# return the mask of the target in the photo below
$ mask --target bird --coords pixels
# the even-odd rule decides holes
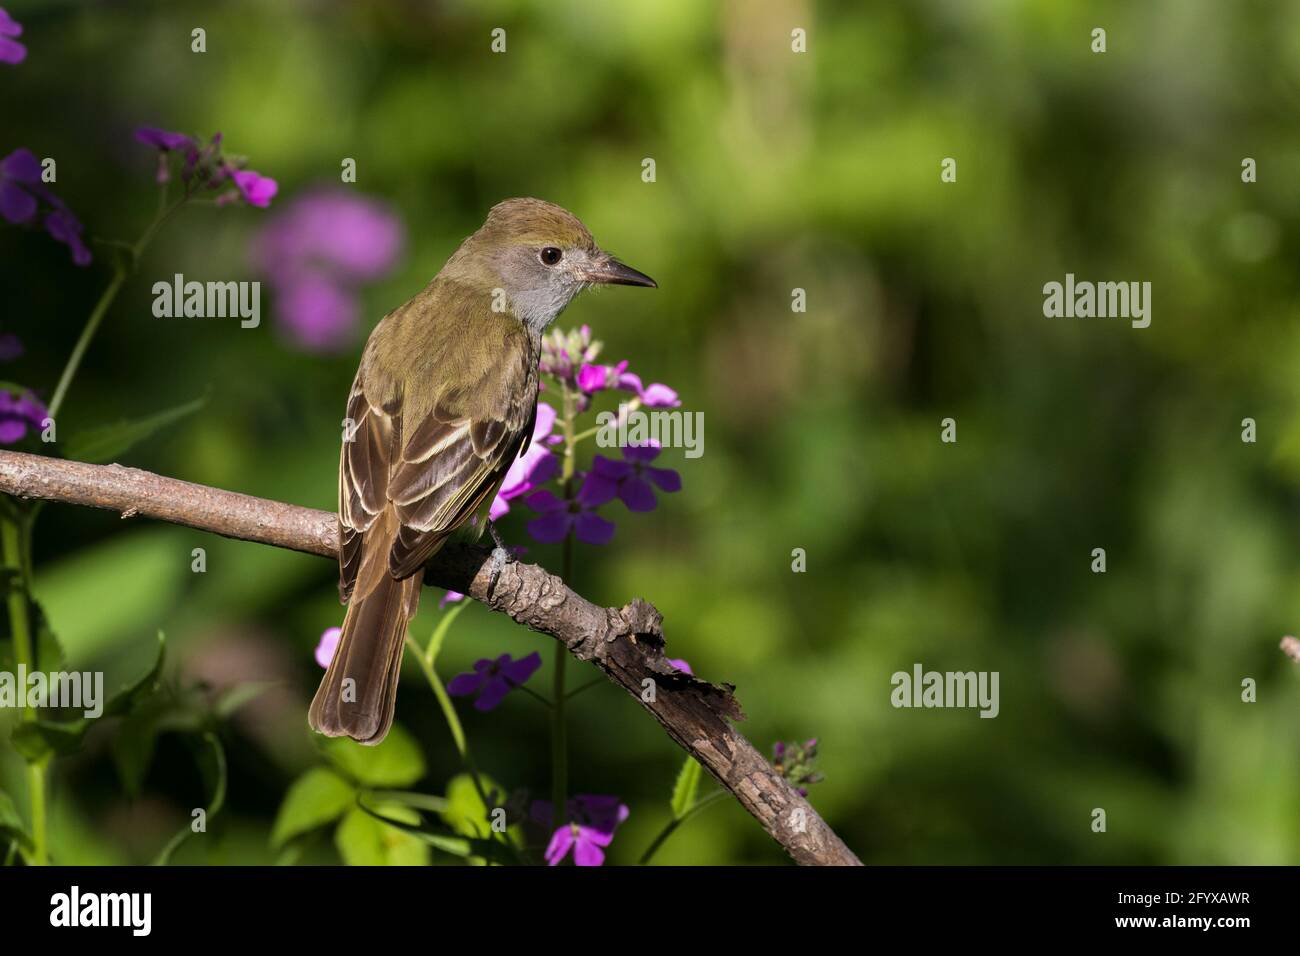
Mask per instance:
[[[526,448],[533,432],[539,390],[538,367],[543,332],[580,292],[603,283],[657,288],[657,282],[599,248],[587,226],[563,207],[536,198],[513,198],[493,205],[480,229],[465,239],[423,290],[379,321],[367,341],[347,401],[338,482],[339,594],[347,607],[338,646],[309,708],[309,725],[319,733],[372,745],[382,742],[391,727],[407,626],[417,610],[424,566],[454,532],[482,534],[491,504],[511,464]],[[507,556],[494,529],[494,578]]]

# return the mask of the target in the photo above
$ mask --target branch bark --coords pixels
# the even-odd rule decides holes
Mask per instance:
[[[574,657],[593,664],[628,693],[661,724],[670,738],[699,761],[798,863],[804,865],[861,865],[857,858],[805,800],[729,722],[745,717],[728,684],[714,684],[677,672],[665,660],[661,614],[639,598],[621,608],[599,607],[569,589],[562,580],[537,566],[514,562],[506,565],[491,593],[489,548],[449,544],[426,567],[425,583],[461,592],[528,627],[561,641]],[[23,498],[37,498],[117,511],[124,517],[144,516],[225,536],[331,558],[337,558],[337,519],[330,513],[194,484],[119,465],[101,466],[0,450],[0,492]],[[655,700],[643,700],[644,680],[654,680]]]

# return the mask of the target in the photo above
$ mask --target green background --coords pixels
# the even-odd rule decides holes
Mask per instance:
[[[137,125],[213,133],[282,187],[272,211],[356,158],[359,190],[400,210],[409,240],[398,268],[363,293],[368,325],[341,355],[303,353],[265,321],[154,319],[149,286],[163,278],[256,279],[248,245],[268,211],[188,207],[166,226],[100,331],[58,424],[69,431],[209,397],[203,410],[130,451],[123,463],[250,494],[332,510],[343,402],[367,327],[420,289],[498,199],[535,194],[575,210],[602,244],[659,281],[657,292],[616,289],[579,299],[559,321],[591,324],[610,358],[679,390],[686,410],[705,413],[704,457],[664,453],[685,484],[649,516],[612,510],[620,531],[606,548],[579,547],[575,589],[603,605],[645,596],[663,612],[670,650],[706,678],[734,682],[755,744],[818,736],[825,779],[811,801],[866,863],[1296,863],[1300,846],[1300,677],[1276,647],[1300,614],[1300,438],[1296,255],[1300,237],[1300,5],[1244,2],[709,2],[7,3],[30,49],[26,64],[0,68],[0,154],[21,146],[59,160],[57,190],[97,237],[134,238],[154,209],[153,152],[130,139]],[[228,804],[206,838],[185,845],[185,862],[273,862],[270,828],[290,782],[320,760],[305,724],[319,632],[342,619],[329,562],[69,506],[49,505],[35,538],[36,592],[75,665],[118,667],[167,632],[171,683],[278,682],[227,722]],[[147,862],[203,800],[196,770],[179,737],[165,735],[139,795],[127,795],[112,762],[108,721],[53,772],[52,852],[57,862]],[[623,692],[605,685],[577,697],[571,713],[572,790],[621,795],[632,811],[610,848],[611,862],[633,862],[663,823],[681,753]],[[29,348],[4,374],[48,396],[108,272],[103,251],[82,271],[45,235],[0,229],[3,321]],[[480,766],[506,787],[548,790],[548,739],[536,702],[516,693],[491,715],[460,707]],[[739,806],[724,801],[690,822],[660,851],[659,862],[775,864],[786,858]],[[918,662],[930,669],[1000,671],[1001,714],[891,708],[889,676]],[[1042,317],[1042,286],[1069,273],[1087,279],[1152,282],[1152,324]],[[473,606],[454,625],[440,668],[448,678],[480,656],[554,652],[552,642]],[[460,767],[430,691],[412,668],[397,710],[425,757],[420,789],[440,794]],[[22,805],[21,763],[0,747],[0,784]],[[304,862],[338,859],[326,831],[304,844]],[[415,633],[424,638],[440,614],[427,591]],[[558,570],[558,547],[532,546],[529,558]],[[518,509],[502,526],[511,541],[525,539]],[[190,573],[191,548],[207,548],[207,573]],[[957,183],[940,182],[942,158],[957,158]],[[207,53],[190,52],[190,29],[207,30]],[[938,441],[944,417],[957,420],[958,442]],[[808,53],[791,52],[792,28],[807,29]],[[791,573],[791,549],[807,549],[807,573]],[[1258,161],[1258,183],[1241,182],[1242,158]],[[507,30],[507,53],[490,52],[492,28]],[[1107,573],[1089,571],[1095,547],[1107,549]],[[1093,28],[1107,29],[1107,53],[1091,52]],[[793,288],[807,290],[807,313],[791,313]],[[1241,442],[1244,417],[1258,422],[1258,443]],[[1245,677],[1258,681],[1258,702],[1240,700]],[[641,181],[643,158],[656,160],[657,182]],[[1090,828],[1096,807],[1107,810],[1107,833]]]

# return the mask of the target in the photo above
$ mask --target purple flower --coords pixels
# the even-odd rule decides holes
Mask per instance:
[[[52,238],[67,245],[72,253],[74,263],[80,266],[89,265],[92,256],[81,239],[82,226],[62,201],[42,183],[41,164],[29,149],[19,148],[0,161],[0,216],[11,223],[23,225],[41,225]]]
[[[572,848],[575,864],[579,866],[601,866],[605,859],[604,848],[609,845],[618,826],[629,817],[629,808],[614,796],[580,794],[568,801],[566,807],[569,821],[554,832],[549,842],[545,855],[549,866],[559,865]],[[532,819],[540,823],[550,822],[552,804],[546,801],[534,801],[531,810]]]
[[[642,401],[643,406],[652,408],[659,407],[679,407],[681,402],[676,391],[661,383],[655,383],[643,389],[637,388],[638,394]]]
[[[613,366],[584,364],[576,376],[576,385],[586,396],[608,388],[634,392],[645,407],[678,407],[681,403],[675,390],[665,385],[657,383],[644,388],[640,376],[627,370],[629,362],[625,360]]]
[[[26,58],[27,52],[25,45],[11,38],[19,36],[24,32],[22,26],[13,19],[4,8],[0,8],[0,62],[17,65]]]
[[[180,168],[186,196],[204,190],[220,189],[229,182],[235,187],[218,195],[215,201],[219,206],[242,200],[250,206],[266,208],[278,191],[278,182],[255,171],[243,169],[243,158],[228,159],[222,152],[222,133],[216,133],[207,144],[191,136],[154,127],[141,127],[133,134],[138,142],[159,149],[160,157],[157,181],[164,184],[171,178],[170,153],[180,153],[184,155]]]
[[[601,351],[602,343],[592,340],[590,326],[584,325],[577,329],[564,332],[556,328],[543,338],[539,370],[555,377],[574,387],[577,383],[577,372],[585,365],[592,363]]]
[[[17,395],[4,388],[0,393],[0,444],[13,444],[25,438],[29,428],[40,428],[49,414],[44,406],[30,390]]]
[[[541,666],[540,653],[535,652],[515,662],[509,654],[503,654],[494,660],[480,659],[474,663],[474,672],[459,674],[448,683],[447,690],[452,696],[466,696],[479,692],[474,704],[475,709],[484,712],[489,711],[496,707],[510,690],[525,683]]]
[[[305,273],[297,281],[278,289],[277,308],[276,312],[290,338],[300,347],[313,352],[332,352],[347,347],[360,321],[360,306],[354,295],[327,275],[315,273]]]
[[[257,267],[267,275],[276,292],[276,314],[293,342],[310,351],[337,351],[349,347],[361,322],[357,291],[362,284],[379,280],[394,267],[404,244],[404,232],[400,218],[381,202],[329,187],[304,194],[274,216],[254,240],[252,256]]]
[[[140,127],[135,132],[134,137],[138,142],[155,147],[164,152],[194,149],[197,145],[194,138],[185,134],[167,131],[152,127]]]
[[[246,202],[253,207],[267,208],[278,191],[278,184],[275,180],[250,170],[230,170],[229,173]]]
[[[39,210],[37,196],[45,193],[41,181],[41,169],[39,161],[29,149],[19,148],[0,161],[0,215],[10,223],[27,225]]]
[[[324,631],[315,650],[315,660],[323,668],[328,668],[335,653],[342,634],[342,629],[338,627],[330,627]]]
[[[539,542],[550,543],[561,541],[571,532],[581,541],[595,545],[605,544],[611,539],[615,530],[615,524],[595,513],[595,509],[604,501],[594,500],[589,489],[592,476],[588,475],[576,498],[571,503],[545,490],[533,492],[524,499],[525,504],[540,515],[527,524],[527,531]]]
[[[649,463],[660,454],[661,449],[657,442],[639,446],[627,446],[622,449],[624,460],[616,461],[598,455],[594,457],[592,471],[583,487],[585,492],[589,487],[591,500],[596,504],[603,504],[616,496],[632,511],[643,512],[653,510],[657,504],[653,486],[657,486],[662,491],[671,493],[681,490],[680,474],[671,469],[653,467]]]
[[[462,601],[466,595],[462,593],[448,590],[439,601],[439,607],[444,608],[450,604]]]
[[[677,670],[693,676],[693,670],[685,659],[666,659],[668,664]]]
[[[793,785],[800,795],[806,797],[808,793],[808,787],[824,780],[823,775],[815,769],[818,743],[817,738],[811,738],[802,744],[777,741],[773,747],[773,766],[778,773]]]
[[[92,260],[91,253],[80,237],[84,226],[65,208],[59,208],[50,212],[45,219],[45,230],[56,240],[68,246],[72,254],[74,265],[87,266]]]
[[[537,406],[536,419],[531,442],[527,450],[515,460],[507,472],[497,496],[491,505],[489,517],[494,522],[510,511],[509,501],[528,493],[555,476],[559,470],[559,461],[546,447],[545,443],[553,428],[557,417],[555,409],[547,403],[539,402]]]

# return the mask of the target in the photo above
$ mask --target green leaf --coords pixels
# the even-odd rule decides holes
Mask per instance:
[[[214,714],[221,719],[227,719],[243,706],[259,696],[278,682],[272,681],[252,681],[238,684],[222,692],[214,706]]]
[[[112,757],[120,779],[127,794],[133,797],[139,795],[145,776],[152,761],[159,732],[159,715],[154,709],[128,715],[119,727],[111,742]]]
[[[357,783],[373,787],[390,788],[410,787],[425,774],[425,763],[423,755],[415,739],[399,725],[394,724],[383,742],[376,746],[365,746],[343,737],[325,739],[320,745],[328,758],[344,775]]]
[[[160,429],[199,410],[208,399],[204,396],[183,405],[138,420],[124,420],[111,424],[94,428],[75,434],[67,440],[63,449],[68,458],[89,463],[103,463],[117,458],[134,446]]]
[[[688,756],[679,773],[674,786],[670,802],[671,811],[674,819],[680,820],[696,803],[701,775],[702,767],[695,758]]]
[[[428,846],[416,836],[408,831],[408,827],[419,822],[419,814],[412,809],[394,804],[382,804],[372,813],[359,806],[354,808],[344,817],[335,834],[335,842],[345,863],[355,866],[398,865],[428,865],[430,856]],[[400,821],[402,826],[395,826],[392,821]]]
[[[470,774],[460,774],[450,780],[447,786],[447,806],[438,813],[452,831],[465,836],[490,838],[492,834],[490,815],[491,810],[480,797]],[[480,774],[480,781],[490,800],[494,793],[501,793],[504,800],[504,792],[489,778]]]
[[[157,647],[152,666],[145,674],[134,680],[121,684],[105,705],[104,716],[115,716],[129,713],[157,688],[165,661],[165,648],[166,640],[164,634],[160,629],[157,633]]]
[[[355,804],[355,791],[351,784],[330,769],[320,767],[309,770],[291,785],[279,810],[271,834],[271,847],[278,849],[293,838],[336,820]]]
[[[439,653],[452,624],[469,604],[469,600],[462,600],[443,614],[432,634],[425,651],[425,658],[430,666],[435,665]]]
[[[31,839],[21,818],[12,800],[6,792],[0,789],[0,836],[6,837],[12,841],[17,841],[22,848],[30,849],[32,845]]]
[[[517,862],[509,848],[500,842],[463,836],[420,822],[418,814],[406,807],[397,808],[403,811],[400,815],[392,813],[390,808],[383,806],[369,807],[363,799],[357,808],[362,812],[390,827],[399,830],[422,843],[456,856],[468,859],[478,858],[504,864]]]
[[[52,755],[68,755],[77,751],[90,724],[89,720],[82,718],[71,722],[39,720],[21,722],[12,732],[11,741],[15,749],[30,763],[38,762]]]
[[[84,737],[93,721],[83,717],[68,721],[39,720],[22,722],[14,729],[11,740],[16,749],[31,763],[53,754],[66,756],[79,750]],[[156,688],[164,662],[165,637],[159,630],[156,656],[148,672],[135,680],[124,684],[104,703],[101,717],[115,716],[127,713]]]
[[[206,832],[206,828],[223,807],[226,789],[227,769],[224,750],[218,737],[213,732],[206,732],[196,741],[196,760],[204,782],[205,792],[210,794],[204,813],[205,831],[195,831],[192,823],[185,827],[170,840],[153,862],[155,866],[165,866],[176,850],[196,832]]]

